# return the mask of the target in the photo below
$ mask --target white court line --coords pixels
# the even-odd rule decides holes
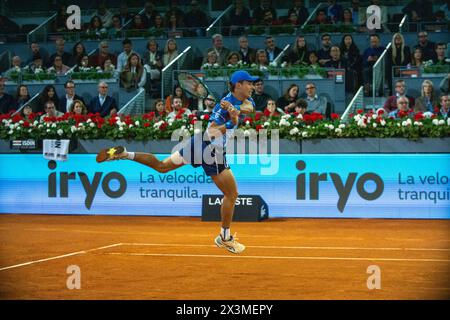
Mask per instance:
[[[42,259],[32,261],[19,264],[0,268],[0,271],[29,265],[33,264],[52,260],[59,259],[71,256],[88,253],[89,252],[100,250],[109,248],[119,246],[122,244],[120,243],[110,245],[81,251],[75,252],[53,257]]]
[[[450,262],[450,260],[430,259],[406,259],[384,258],[362,258],[340,257],[318,257],[280,256],[256,256],[234,255],[209,255],[187,254],[175,254],[153,253],[117,253],[113,252],[111,253],[103,253],[106,255],[117,255],[140,256],[149,256],[172,257],[191,257],[214,258],[229,258],[252,259],[281,259],[304,260],[345,260],[368,261],[400,261],[423,262]]]
[[[323,247],[301,246],[245,246],[248,248],[255,248],[278,249],[295,249],[318,250],[371,250],[394,251],[450,251],[450,249],[444,248],[378,248],[356,247]],[[180,247],[217,247],[214,245],[190,244],[168,244],[146,243],[122,243],[122,245],[135,246],[157,246]]]

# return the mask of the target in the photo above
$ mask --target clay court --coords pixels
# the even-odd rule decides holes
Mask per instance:
[[[7,299],[248,299],[450,299],[450,221],[440,220],[326,219],[273,219],[257,223],[233,223],[233,230],[238,232],[238,238],[248,247],[242,255],[235,255],[214,246],[213,241],[218,229],[217,222],[201,222],[199,218],[164,217],[0,215],[0,298]],[[66,283],[69,276],[66,271],[70,265],[79,266],[81,274],[81,289],[68,290]],[[369,290],[367,286],[367,267],[377,265],[381,272],[381,289]]]

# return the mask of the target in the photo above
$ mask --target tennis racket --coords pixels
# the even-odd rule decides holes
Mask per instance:
[[[214,98],[214,102],[217,103],[217,99],[213,93],[209,89],[204,82],[194,75],[186,72],[180,72],[178,75],[178,82],[181,88],[193,96],[202,100],[210,96]],[[245,114],[252,112],[253,107],[251,103],[247,100],[241,105],[241,112]]]

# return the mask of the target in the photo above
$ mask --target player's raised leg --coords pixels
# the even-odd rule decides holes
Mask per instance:
[[[220,235],[215,238],[215,242],[217,246],[226,248],[229,251],[233,253],[240,253],[245,250],[245,246],[238,242],[236,238],[231,235],[230,227],[234,211],[235,203],[238,196],[237,185],[233,174],[230,169],[223,170],[219,175],[210,176],[217,186],[224,194],[221,210],[221,223],[222,223]]]

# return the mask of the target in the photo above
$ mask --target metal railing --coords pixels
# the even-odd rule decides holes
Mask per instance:
[[[117,113],[119,115],[127,115],[144,114],[145,112],[145,108],[146,102],[145,97],[146,97],[144,88],[139,88],[139,89],[136,95],[120,109]]]
[[[384,88],[386,80],[385,77],[385,65],[386,63],[385,58],[388,51],[392,44],[390,41],[381,55],[375,63],[372,69],[372,92],[373,104],[375,107],[375,101],[377,96],[383,96],[384,92]]]
[[[34,29],[27,34],[27,43],[29,44],[33,41],[46,42],[47,38],[48,30],[49,25],[48,27],[49,22],[53,20],[57,15],[56,11],[55,13]],[[42,36],[42,38],[38,38],[38,36]]]
[[[407,31],[407,27],[406,29],[407,25],[404,23],[407,21],[407,17],[409,17],[405,14],[400,23],[398,27],[400,33],[408,32]]]
[[[323,4],[322,2],[318,4],[308,17],[307,19],[301,27],[301,28],[299,29],[303,31],[306,27],[309,22],[315,15],[317,11]]]
[[[125,24],[124,22],[124,25],[118,30],[121,31],[125,30],[128,25],[134,20],[132,19],[128,20]],[[145,8],[141,9],[138,13],[140,15],[141,15],[145,12]]]
[[[17,111],[12,114],[12,116],[14,116],[18,114],[22,111],[24,107],[28,105],[31,106],[31,103],[37,99],[40,95],[40,93],[36,93],[33,97],[21,106]]]
[[[162,69],[161,74],[161,98],[164,99],[165,97],[165,93],[169,89],[170,92],[172,87],[173,87],[172,82],[173,84],[172,77],[173,71],[178,71],[183,64],[184,60],[185,59],[181,60],[183,56],[185,56],[192,48],[193,47],[189,46],[187,48],[182,51],[179,55],[166,66]]]
[[[290,46],[290,44],[287,44],[277,57],[272,61],[278,65],[279,61],[284,55],[287,50]]]
[[[214,33],[213,30],[217,31],[220,33],[221,31],[222,23],[221,21],[224,16],[230,11],[233,6],[234,5],[230,5],[206,28],[206,32],[207,36],[210,36]],[[215,24],[219,23],[219,27],[214,29],[213,28],[217,25]]]
[[[345,123],[349,123],[349,115],[354,112],[358,109],[365,109],[364,94],[364,88],[365,87],[361,86],[356,93],[344,112],[341,117],[341,121]]]

